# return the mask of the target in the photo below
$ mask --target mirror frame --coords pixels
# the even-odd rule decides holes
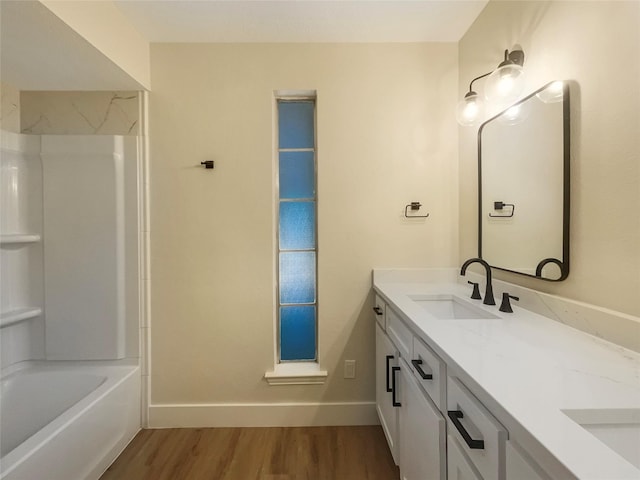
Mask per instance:
[[[562,104],[563,120],[562,125],[563,135],[563,212],[562,259],[545,259],[538,264],[538,269],[545,260],[557,264],[559,260],[561,274],[558,279],[546,278],[539,274],[533,275],[509,269],[495,265],[490,265],[492,268],[546,281],[557,282],[565,280],[569,274],[570,226],[570,106],[569,81],[563,81],[563,93]],[[541,88],[520,100],[484,122],[479,128],[478,133],[478,257],[482,258],[482,183],[482,131],[487,124],[495,120],[513,106],[521,104],[532,98],[555,82],[550,82]]]

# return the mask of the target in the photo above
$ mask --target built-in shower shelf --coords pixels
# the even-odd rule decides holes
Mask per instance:
[[[4,327],[10,325],[42,315],[42,309],[38,307],[27,307],[0,313],[0,327]]]
[[[41,241],[41,236],[36,234],[12,234],[10,235],[0,235],[0,244],[5,245],[13,244],[34,243]]]

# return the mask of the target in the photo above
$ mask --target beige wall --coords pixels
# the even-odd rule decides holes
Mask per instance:
[[[133,26],[112,1],[41,0],[42,4],[57,16],[76,32],[133,78],[144,89],[150,89],[150,72],[149,43]]]
[[[376,266],[406,267],[454,266],[458,263],[457,228],[457,132],[454,109],[457,93],[457,46],[453,44],[266,45],[158,44],[152,46],[152,91],[150,98],[151,179],[152,404],[191,403],[308,401],[315,402],[368,401],[374,400],[374,323],[371,311],[371,269]],[[317,89],[319,224],[319,351],[321,366],[330,372],[326,385],[271,387],[261,378],[274,362],[274,314],[273,91],[283,89]],[[404,220],[404,205],[419,200],[431,217],[425,220]],[[343,359],[357,359],[357,379],[343,380]],[[215,170],[205,170],[198,164],[205,159],[216,160]]]
[[[470,79],[494,68],[504,50],[519,42],[526,53],[525,66],[528,82],[525,94],[555,79],[573,80],[571,95],[571,170],[571,271],[567,280],[556,284],[499,272],[496,276],[508,281],[635,315],[640,314],[640,89],[640,2],[559,2],[491,1],[459,43],[459,98],[463,96]],[[477,255],[477,204],[476,129],[461,127],[459,147],[460,163],[460,259]],[[482,79],[473,86],[482,87]]]
[[[6,131],[16,133],[20,133],[20,91],[13,86],[5,82],[0,82],[0,128]]]
[[[139,103],[138,92],[82,91],[22,91],[20,96],[21,106],[21,133],[35,134],[138,135],[140,126],[139,117]]]

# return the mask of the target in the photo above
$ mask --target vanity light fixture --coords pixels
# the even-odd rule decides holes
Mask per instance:
[[[458,104],[456,114],[458,122],[464,126],[474,126],[480,123],[482,116],[482,102],[478,93],[473,90],[473,83],[481,78],[488,77],[485,86],[485,98],[490,102],[506,106],[516,100],[524,89],[524,79],[522,66],[524,62],[524,53],[521,46],[516,44],[511,51],[505,50],[504,59],[495,70],[476,77],[470,82],[469,91]]]
[[[524,89],[524,79],[522,66],[524,62],[524,53],[522,49],[519,45],[515,45],[512,51],[505,50],[504,55],[504,60],[499,64],[497,69],[490,74],[485,84],[485,96],[488,101],[493,101],[508,104],[512,103],[517,99]]]

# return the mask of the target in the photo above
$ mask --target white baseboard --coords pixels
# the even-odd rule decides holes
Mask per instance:
[[[303,403],[251,404],[158,404],[149,406],[149,428],[244,427],[301,426],[336,426],[375,425],[379,424],[375,402],[351,402],[349,403]]]

